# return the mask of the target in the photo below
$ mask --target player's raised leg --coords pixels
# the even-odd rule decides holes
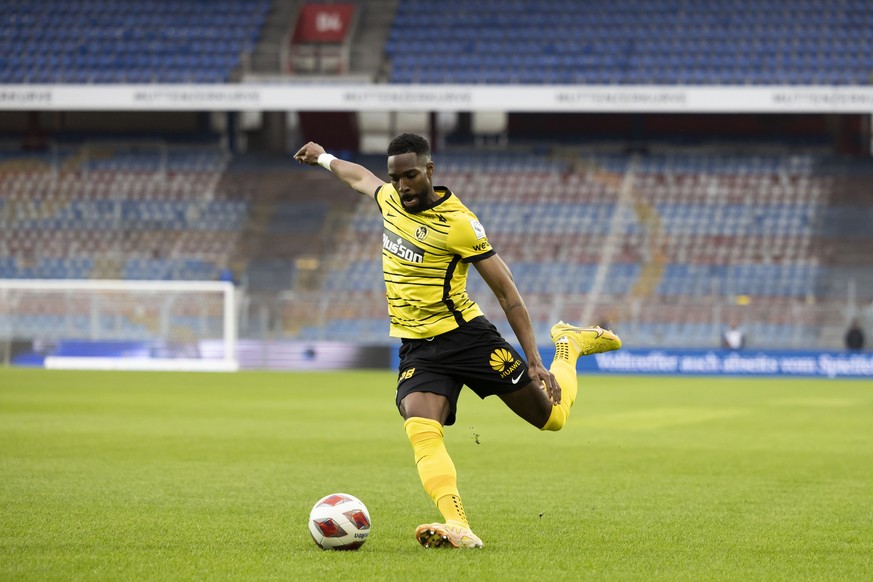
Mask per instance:
[[[578,387],[576,364],[579,356],[618,350],[621,346],[621,340],[612,331],[603,329],[598,326],[581,328],[560,321],[551,328],[551,338],[556,347],[556,355],[549,369],[556,378],[561,388],[562,398],[559,404],[553,405],[551,415],[542,430],[559,431],[565,424],[577,395]]]

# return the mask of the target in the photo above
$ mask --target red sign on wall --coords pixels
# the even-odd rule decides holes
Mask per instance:
[[[349,33],[356,6],[352,4],[305,4],[301,8],[298,16],[292,41],[294,43],[343,43]]]

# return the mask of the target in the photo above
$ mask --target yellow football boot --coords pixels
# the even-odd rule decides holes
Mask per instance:
[[[560,321],[551,328],[551,339],[559,349],[565,346],[574,352],[575,357],[611,351],[620,349],[622,345],[620,338],[610,330],[606,330],[598,326],[588,327],[583,328],[570,325]]]
[[[416,530],[415,536],[418,541],[423,547],[428,548],[450,547],[451,548],[482,548],[484,544],[481,539],[477,536],[468,528],[459,525],[451,524],[432,523],[419,526]]]

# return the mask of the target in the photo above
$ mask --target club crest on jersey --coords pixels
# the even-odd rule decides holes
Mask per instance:
[[[480,239],[486,238],[485,230],[482,224],[477,220],[471,218],[470,223],[476,237],[478,241]]]
[[[422,241],[427,237],[428,232],[427,227],[423,226],[420,226],[415,232],[415,236],[417,240]]]
[[[403,260],[413,263],[423,263],[425,252],[424,250],[385,228],[383,231],[383,249]]]

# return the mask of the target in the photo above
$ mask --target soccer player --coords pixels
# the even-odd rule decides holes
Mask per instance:
[[[390,143],[387,152],[388,184],[364,167],[326,153],[323,147],[310,141],[293,156],[301,163],[323,166],[349,187],[374,199],[383,219],[383,268],[390,321],[390,336],[402,338],[396,402],[413,449],[420,480],[446,521],[418,526],[415,537],[424,547],[478,548],[484,544],[471,530],[458,491],[456,470],[444,444],[443,427],[455,423],[457,400],[464,384],[482,398],[496,394],[513,412],[538,429],[556,431],[564,427],[577,393],[576,363],[579,356],[619,349],[622,342],[613,332],[597,327],[580,328],[560,322],[550,330],[557,349],[555,359],[547,370],[537,347],[529,314],[506,264],[490,245],[483,226],[450,189],[433,185],[434,166],[427,141],[416,134],[401,134]],[[526,361],[501,335],[466,292],[467,272],[472,263],[498,300],[525,355]]]

